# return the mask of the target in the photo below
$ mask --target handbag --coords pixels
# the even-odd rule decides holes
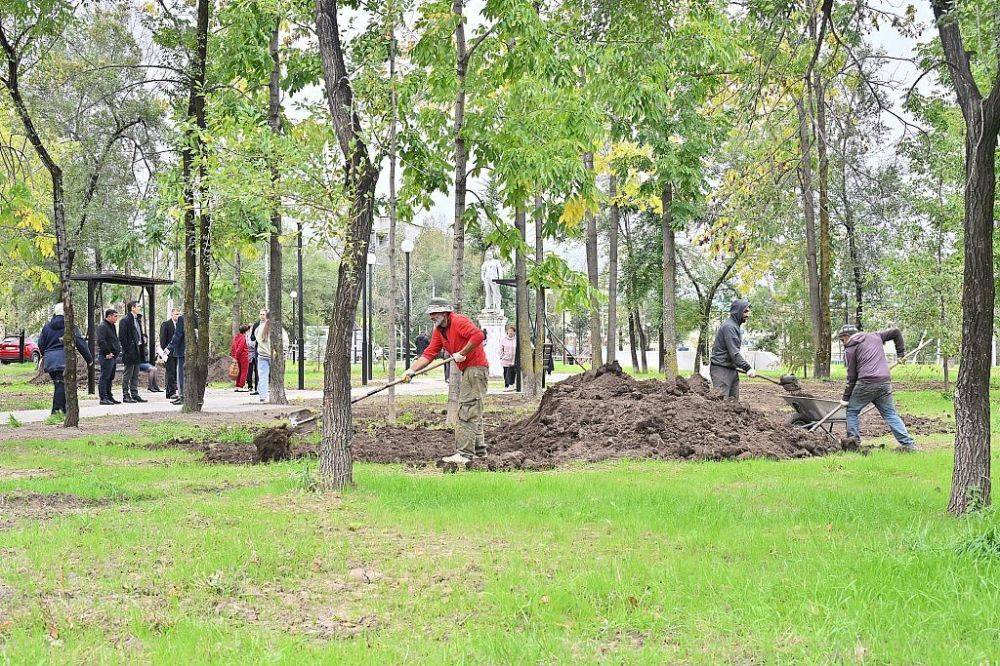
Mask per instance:
[[[239,376],[240,370],[237,362],[235,359],[231,361],[228,371],[228,375],[231,380],[236,380]]]

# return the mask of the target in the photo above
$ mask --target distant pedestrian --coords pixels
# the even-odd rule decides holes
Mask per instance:
[[[741,325],[750,318],[751,308],[749,301],[738,299],[731,302],[730,315],[720,327],[715,338],[710,357],[710,377],[714,388],[728,399],[739,400],[739,371],[743,371],[752,379],[757,373],[741,355],[742,335]]]
[[[245,388],[249,365],[249,354],[247,345],[246,334],[250,327],[247,325],[241,325],[238,330],[238,334],[234,335],[231,344],[230,355],[238,365],[239,373],[235,381],[236,389],[237,392],[244,392],[248,389]]]
[[[846,408],[847,434],[860,444],[860,411],[868,405],[873,403],[899,444],[898,450],[902,452],[915,452],[919,449],[895,408],[890,373],[884,350],[884,343],[892,340],[900,363],[904,363],[904,339],[898,328],[871,333],[859,332],[855,326],[848,324],[839,329],[838,336],[844,346],[847,381],[841,403]]]
[[[170,342],[164,352],[164,359],[176,358],[177,364],[177,371],[178,393],[172,404],[179,405],[183,404],[184,370],[185,348],[186,344],[185,335],[185,318],[181,314],[176,321],[176,328]]]
[[[259,342],[257,338],[257,332],[261,325],[260,319],[252,324],[246,334],[247,340],[249,364],[248,371],[248,379],[250,391],[250,395],[259,395],[259,373],[258,352]]]
[[[257,390],[259,394],[261,403],[267,402],[269,397],[269,384],[271,355],[270,342],[270,326],[269,313],[267,309],[261,309],[259,315],[260,319],[256,331],[257,349],[258,383]]]
[[[105,311],[105,318],[98,328],[97,335],[97,343],[100,366],[99,396],[101,405],[121,404],[112,397],[112,383],[115,375],[118,358],[122,353],[122,347],[119,340],[116,326],[119,316],[117,310],[110,308]]]
[[[516,386],[516,369],[515,358],[517,346],[516,328],[513,324],[506,327],[505,334],[500,339],[500,363],[503,369],[504,387],[504,392],[514,391]]]
[[[140,310],[137,301],[129,301],[126,305],[127,314],[122,319],[119,325],[118,334],[122,349],[122,358],[124,366],[123,381],[123,403],[141,403],[147,401],[138,396],[138,384],[139,366],[142,361],[141,350],[142,333],[137,318]]]
[[[43,359],[43,370],[48,373],[53,383],[52,414],[66,413],[66,404],[64,375],[66,364],[65,350],[63,344],[63,338],[65,330],[64,307],[62,303],[57,303],[53,309],[53,317],[43,328],[37,340],[37,345]],[[89,367],[93,362],[93,356],[78,327],[74,327],[74,334],[76,350],[82,355]]]
[[[169,356],[164,364],[165,372],[165,386],[166,398],[172,400],[177,399],[177,391],[178,383],[177,370],[178,364],[176,356]],[[171,312],[171,316],[161,324],[159,331],[159,351],[162,357],[162,352],[167,349],[175,332],[177,319],[180,317],[180,310],[174,307]]]

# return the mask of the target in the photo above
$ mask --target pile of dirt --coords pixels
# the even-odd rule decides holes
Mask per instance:
[[[738,403],[725,401],[699,376],[667,382],[653,380],[639,381],[626,374],[614,363],[560,382],[547,390],[536,413],[492,434],[490,445],[491,455],[476,465],[499,469],[517,468],[532,469],[545,468],[573,461],[596,461],[614,458],[634,458],[708,460],[741,459],[756,457],[782,459],[825,455],[841,450],[840,445],[823,436],[774,422],[767,414]]]
[[[198,440],[186,437],[174,438],[162,444],[148,446],[152,449],[171,448],[179,448],[203,454],[202,462],[214,464],[256,464],[284,460],[312,457],[317,455],[316,447],[310,444],[295,442],[285,428],[263,429],[255,438],[253,443],[204,440]]]

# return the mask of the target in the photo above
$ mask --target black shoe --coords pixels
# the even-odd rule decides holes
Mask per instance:
[[[250,392],[249,395],[259,395],[259,392],[256,390],[254,390]]]
[[[113,398],[113,397],[108,399],[111,403],[116,404],[121,404],[121,401],[119,401]]]
[[[144,403],[148,402],[147,400],[143,399],[138,396],[133,396],[132,400],[136,403]]]
[[[112,405],[118,404],[117,402],[109,400],[101,399],[99,403],[101,405],[109,406]]]
[[[130,397],[124,397],[122,401],[121,402],[128,404],[134,403],[137,402]]]
[[[148,390],[148,391],[154,393],[164,392],[163,389],[156,388],[153,388]]]
[[[178,395],[176,393],[169,395],[165,396],[167,400],[174,400],[178,399]]]
[[[171,404],[176,405],[181,405],[183,404],[183,400],[181,399],[176,399],[172,401],[171,400]]]

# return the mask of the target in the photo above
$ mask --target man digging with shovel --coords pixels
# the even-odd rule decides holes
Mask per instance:
[[[847,368],[847,382],[841,403],[846,408],[847,435],[860,445],[860,413],[868,404],[873,404],[900,445],[897,450],[901,452],[914,452],[920,450],[908,432],[903,421],[895,409],[889,369],[884,351],[884,343],[890,340],[894,342],[899,363],[905,363],[904,350],[904,340],[898,328],[872,333],[859,332],[855,326],[848,324],[841,328],[838,335],[845,349],[845,361]]]
[[[486,455],[483,420],[483,401],[487,393],[488,383],[488,362],[483,345],[485,337],[481,329],[466,317],[454,312],[449,302],[442,298],[433,298],[426,312],[435,326],[429,345],[422,354],[403,375],[402,381],[407,384],[414,375],[431,363],[442,349],[448,352],[462,373],[459,398],[458,422],[455,429],[456,453],[443,459],[444,462],[465,465],[475,456],[482,457]]]
[[[757,377],[756,372],[740,353],[742,341],[742,326],[750,317],[750,302],[738,298],[731,303],[730,315],[720,327],[715,338],[710,357],[710,376],[713,387],[727,399],[739,400],[739,371],[745,372],[749,378]]]

